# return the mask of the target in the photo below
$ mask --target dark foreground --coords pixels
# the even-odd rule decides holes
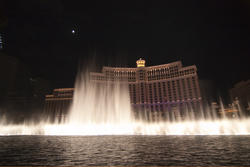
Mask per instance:
[[[130,165],[135,165],[139,166],[150,165],[180,166],[193,165],[205,166],[212,165],[216,166],[231,165],[250,165],[250,136],[83,136],[2,136],[0,139],[0,165],[31,165],[70,166],[74,165],[95,166],[102,166],[113,165],[117,166]]]

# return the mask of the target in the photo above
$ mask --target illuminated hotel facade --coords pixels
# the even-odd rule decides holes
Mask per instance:
[[[146,62],[142,59],[136,60],[137,66],[136,68],[110,67],[103,67],[101,73],[91,72],[90,77],[91,81],[100,84],[108,82],[116,82],[129,84],[128,85],[131,105],[137,116],[139,112],[144,111],[160,114],[162,118],[165,117],[167,112],[178,112],[179,116],[183,116],[182,111],[189,109],[195,111],[200,110],[201,104],[201,97],[197,73],[197,69],[195,65],[183,67],[181,62],[179,61],[167,64],[145,67]],[[57,96],[53,96],[53,98],[64,98]],[[50,96],[45,98],[49,100]]]
[[[142,111],[147,111],[159,115],[164,118],[167,112],[176,112],[175,116],[183,116],[186,109],[192,110],[195,112],[201,109],[201,96],[198,79],[197,70],[195,65],[183,67],[181,62],[179,61],[167,64],[145,67],[146,61],[140,58],[137,62],[137,68],[127,68],[107,67],[103,67],[102,72],[100,73],[91,73],[91,80],[97,82],[116,81],[128,83],[129,89],[130,101],[134,110],[137,114]]]

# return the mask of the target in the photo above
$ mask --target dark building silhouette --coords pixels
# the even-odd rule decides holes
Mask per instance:
[[[216,96],[217,98],[216,92],[217,94],[216,89],[216,87],[214,81],[210,80],[200,79],[199,82],[200,87],[201,95],[202,98],[204,103],[208,103],[209,104],[215,101],[216,101]]]
[[[49,90],[49,84],[46,80],[39,78],[31,78],[31,74],[25,64],[20,61],[15,57],[7,56],[0,52],[0,81],[1,79],[0,86],[0,113],[6,116],[9,121],[17,122],[21,122],[35,117],[39,117],[39,114],[42,114],[43,106],[44,104],[45,94],[48,94]]]
[[[2,112],[6,112],[4,113],[9,116],[15,115],[15,119],[19,119],[22,120],[25,116],[25,112],[21,112],[28,109],[29,107],[31,94],[30,75],[29,71],[27,70],[26,66],[17,59],[13,57],[4,55],[5,54],[0,54],[0,76],[1,80],[0,85],[0,104]]]

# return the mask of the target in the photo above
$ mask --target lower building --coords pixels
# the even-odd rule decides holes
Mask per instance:
[[[72,101],[73,97],[74,88],[62,88],[58,89],[54,89],[52,94],[50,95],[46,95],[45,100],[44,115],[48,117],[48,119],[52,122],[56,121],[54,120],[63,121],[65,117],[65,116],[69,110],[70,105]]]

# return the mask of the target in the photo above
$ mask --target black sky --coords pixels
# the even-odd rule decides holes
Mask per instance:
[[[69,87],[73,86],[79,63],[87,64],[90,60],[94,61],[97,67],[105,65],[135,67],[135,61],[140,57],[146,58],[147,65],[155,65],[169,63],[173,61],[180,60],[186,65],[196,64],[198,68],[198,74],[201,79],[208,79],[215,80],[219,88],[229,89],[236,81],[250,79],[249,57],[250,53],[250,4],[248,0],[211,0],[205,1],[201,0],[151,1],[124,1],[116,0],[112,1],[96,0],[87,1],[83,0],[6,0],[1,3],[3,12],[8,20],[8,24],[4,30],[4,34],[6,41],[5,53],[18,58],[28,66],[33,75],[45,78],[51,81],[54,87]],[[72,34],[72,28],[77,32]]]

